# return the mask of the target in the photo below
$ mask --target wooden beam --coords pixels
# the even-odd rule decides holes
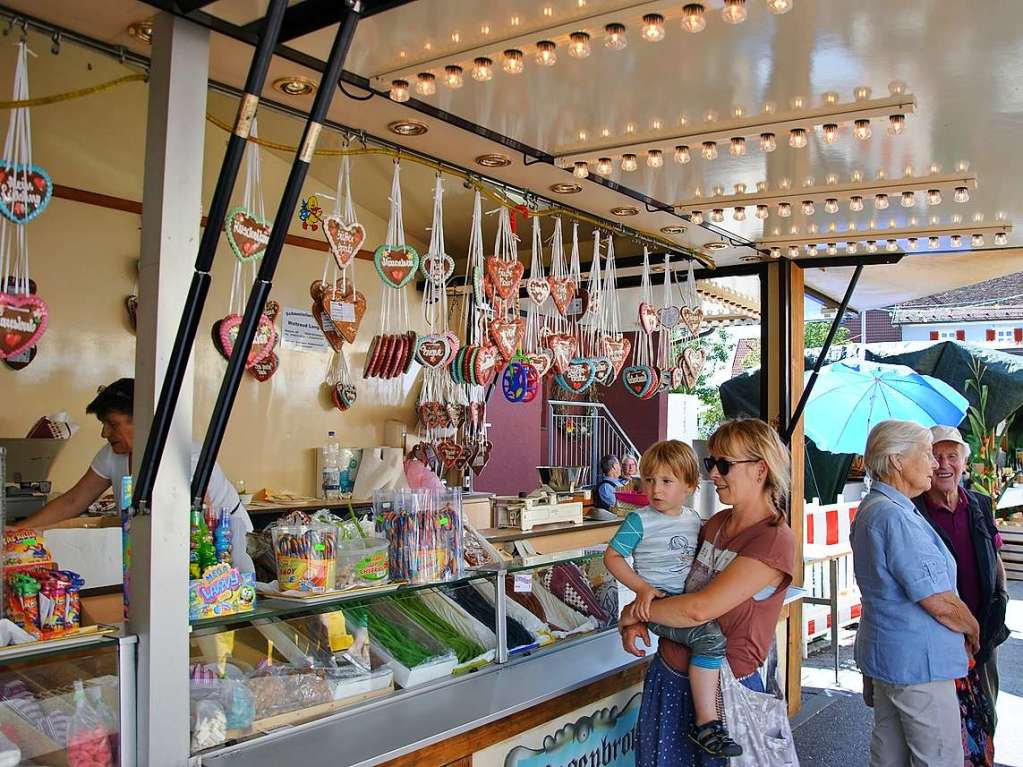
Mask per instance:
[[[788,296],[789,327],[789,359],[787,364],[789,380],[789,416],[793,413],[803,390],[805,373],[804,350],[804,270],[793,264],[784,264],[790,272]],[[794,568],[793,585],[803,586],[803,571],[805,448],[803,422],[801,418],[793,431],[790,443],[791,467],[790,515],[789,523],[794,535],[796,544],[796,563]],[[786,690],[790,717],[797,713],[801,705],[802,629],[802,602],[792,604],[787,623],[787,637]]]

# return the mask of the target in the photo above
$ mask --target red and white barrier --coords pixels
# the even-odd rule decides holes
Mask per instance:
[[[858,508],[858,502],[847,502],[840,498],[836,504],[822,505],[816,500],[805,505],[804,528],[804,545],[825,552],[830,547],[847,547],[849,543],[850,527]],[[851,554],[838,558],[838,606],[839,624],[843,627],[858,621],[862,609],[859,590],[856,586]],[[802,612],[803,624],[803,654],[805,658],[808,643],[815,638],[830,635],[831,619],[830,608],[826,605],[815,605],[804,603]],[[809,596],[830,599],[829,567],[827,561],[805,563],[804,568],[804,586]]]

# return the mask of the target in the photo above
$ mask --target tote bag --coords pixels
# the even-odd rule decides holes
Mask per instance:
[[[799,763],[788,717],[785,700],[769,693],[761,693],[749,689],[736,679],[726,661],[721,667],[720,684],[725,713],[725,719],[731,737],[743,747],[743,755],[729,760],[729,767],[798,767]]]

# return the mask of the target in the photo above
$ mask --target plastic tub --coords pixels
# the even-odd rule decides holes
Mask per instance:
[[[318,593],[329,591],[335,588],[337,559],[337,528],[331,525],[313,523],[305,525],[278,525],[272,531],[279,589],[283,591],[289,590]]]
[[[336,588],[343,589],[384,584],[389,581],[389,566],[388,541],[382,538],[339,540],[337,557]]]

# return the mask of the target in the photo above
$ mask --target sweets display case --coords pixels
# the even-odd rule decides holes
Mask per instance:
[[[260,599],[251,613],[193,621],[190,639],[193,762],[199,764],[279,764],[289,748],[301,747],[304,758],[336,758],[338,743],[344,743],[345,763],[369,763],[400,753],[521,703],[516,696],[534,696],[543,686],[539,678],[556,685],[558,676],[575,667],[562,651],[593,640],[619,642],[612,628],[617,618],[617,583],[606,573],[600,548],[478,564],[452,580],[414,585],[394,583],[306,600]],[[584,648],[578,655],[598,673],[617,662],[605,650]],[[366,726],[373,727],[374,738],[365,738]],[[380,726],[384,721],[409,724]],[[352,749],[366,751],[358,759]]]

